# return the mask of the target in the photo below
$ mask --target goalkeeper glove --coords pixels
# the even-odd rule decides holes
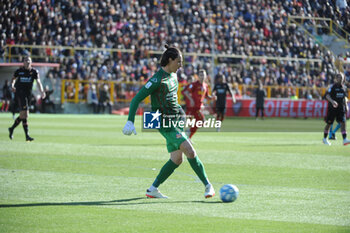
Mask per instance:
[[[129,121],[128,120],[123,129],[123,134],[127,135],[131,135],[133,133],[136,135],[137,134],[133,122]]]

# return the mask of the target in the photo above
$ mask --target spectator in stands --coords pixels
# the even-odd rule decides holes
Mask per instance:
[[[69,80],[66,84],[66,87],[67,99],[73,100],[75,97],[75,89],[74,82],[70,81]]]
[[[49,112],[47,108],[51,106],[52,110],[53,113],[57,112],[55,110],[55,105],[53,101],[52,101],[50,97],[53,93],[54,91],[52,88],[51,91],[48,85],[46,85],[45,88],[45,99],[44,97],[41,101],[41,105],[42,111],[43,113],[47,113]]]
[[[3,96],[2,101],[1,112],[7,112],[9,109],[12,98],[11,89],[9,85],[8,80],[5,80],[5,82],[3,86],[2,91]]]
[[[241,91],[239,89],[238,83],[234,83],[233,86],[232,91],[234,94],[235,99],[240,99],[242,98]]]
[[[89,89],[87,100],[87,102],[90,106],[91,104],[93,108],[93,113],[98,113],[98,107],[99,101],[98,103],[98,98],[96,90],[96,85],[94,84],[93,83]]]
[[[98,109],[98,113],[102,112],[103,113],[105,112],[105,108],[108,107],[108,113],[111,114],[112,112],[112,103],[110,99],[109,89],[107,84],[103,85],[99,92],[99,100]]]
[[[337,8],[342,12],[343,15],[345,13],[346,9],[348,6],[347,1],[345,0],[336,0],[336,4]]]
[[[46,61],[59,60],[61,66],[56,75],[62,77],[69,73],[72,79],[97,80],[120,80],[127,76],[138,81],[142,76],[146,81],[156,70],[156,55],[150,55],[147,50],[162,50],[162,41],[179,45],[183,51],[187,52],[269,56],[274,57],[321,58],[325,60],[327,55],[325,51],[302,33],[298,32],[296,25],[287,25],[287,14],[320,17],[330,17],[350,33],[349,7],[345,0],[330,1],[322,0],[308,1],[269,1],[257,0],[253,2],[241,0],[233,1],[174,1],[170,4],[160,4],[156,1],[131,1],[127,2],[114,0],[94,2],[85,0],[79,1],[10,1],[0,5],[0,55],[4,53],[2,46],[16,44],[42,44],[90,48],[94,47],[122,49],[135,49],[134,57],[128,54],[100,51],[75,50],[73,55],[71,49],[48,49],[44,51]],[[298,71],[307,65],[302,62],[293,62],[291,66],[282,62],[271,67],[271,61],[265,60],[245,62],[235,58],[219,58],[220,62],[242,65],[236,71],[227,66],[215,72],[224,74],[230,83],[236,82],[240,84],[244,82],[255,83],[258,78],[268,85],[274,85],[282,72],[290,69],[295,73],[285,72],[286,79],[280,79],[280,84],[289,82],[298,86],[308,86],[307,82],[302,82]],[[185,75],[193,75],[208,59],[202,57],[200,62],[190,59],[184,67]],[[15,56],[29,53],[25,50],[16,48],[10,52]],[[333,80],[327,80],[316,85],[327,87]],[[317,64],[309,69],[309,73],[318,73]],[[334,64],[330,61],[327,70],[334,69]],[[40,55],[43,51],[34,49],[33,54]],[[256,81],[246,77],[244,73],[249,73],[249,77],[255,77]],[[337,8],[341,10],[342,14],[338,13]],[[174,22],[182,22],[176,26]],[[260,67],[251,69],[250,66]],[[171,20],[167,20],[168,15]]]

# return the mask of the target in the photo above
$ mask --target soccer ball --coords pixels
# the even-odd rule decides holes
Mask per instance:
[[[239,194],[239,190],[235,185],[229,184],[225,184],[227,185],[222,186],[220,190],[220,199],[224,202],[234,202],[237,198]]]

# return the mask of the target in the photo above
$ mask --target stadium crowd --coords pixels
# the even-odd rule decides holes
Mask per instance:
[[[323,59],[321,63],[295,61],[259,60],[251,60],[232,58],[219,58],[216,67],[211,67],[211,58],[199,57],[186,57],[184,69],[180,73],[180,80],[185,80],[202,68],[209,70],[214,68],[216,73],[223,73],[231,84],[256,84],[259,79],[265,85],[325,87],[332,83],[336,69],[336,57],[299,31],[295,24],[287,25],[288,14],[301,16],[330,17],[350,33],[350,9],[346,0],[297,0],[279,1],[256,0],[218,1],[194,0],[186,1],[178,0],[167,3],[160,1],[135,0],[131,1],[121,0],[91,1],[78,0],[16,1],[12,0],[0,3],[0,57],[4,56],[4,44],[21,44],[103,48],[132,49],[134,53],[129,53],[98,51],[62,49],[33,49],[32,53],[35,62],[35,55],[42,57],[43,61],[55,61],[61,64],[60,68],[51,71],[51,75],[55,78],[90,80],[111,80],[130,81],[147,80],[157,69],[158,56],[150,54],[150,50],[162,50],[165,43],[177,46],[184,52],[246,55],[257,56]],[[26,54],[29,50],[14,48],[11,54]],[[345,72],[348,82],[350,79],[350,69]],[[350,57],[349,53],[340,56]]]

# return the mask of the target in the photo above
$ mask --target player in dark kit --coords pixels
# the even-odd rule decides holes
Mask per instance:
[[[232,91],[228,84],[225,82],[225,78],[222,74],[218,75],[217,83],[215,85],[213,91],[213,96],[215,96],[216,100],[216,115],[217,113],[216,120],[224,121],[224,118],[226,110],[226,100],[227,94],[228,92],[231,96],[234,104],[236,101],[236,100]],[[220,128],[217,128],[217,131],[220,131]]]
[[[341,130],[343,138],[343,145],[347,145],[350,144],[350,140],[347,139],[346,124],[346,112],[348,111],[348,107],[346,99],[347,95],[347,91],[345,86],[343,85],[344,81],[344,76],[341,72],[336,75],[336,83],[331,86],[328,90],[325,97],[329,101],[327,115],[325,121],[326,121],[326,125],[324,130],[324,134],[323,143],[327,145],[331,145],[327,138],[329,130],[335,119],[341,124]]]
[[[258,84],[258,88],[256,90],[256,120],[258,119],[259,113],[260,111],[261,115],[261,118],[264,119],[264,105],[266,94],[265,90],[263,89],[263,85],[261,81],[259,80]]]
[[[31,98],[33,84],[34,80],[36,80],[38,88],[41,94],[42,98],[45,98],[45,93],[42,86],[39,76],[38,70],[32,68],[32,61],[30,57],[25,57],[24,59],[23,66],[15,71],[14,75],[11,82],[12,91],[15,93],[15,100],[18,106],[20,111],[20,115],[16,118],[14,123],[9,129],[9,138],[13,140],[13,132],[16,127],[22,122],[22,123],[26,138],[26,141],[33,141],[34,139],[28,135],[28,126],[27,119],[29,114],[29,110],[28,106]]]

